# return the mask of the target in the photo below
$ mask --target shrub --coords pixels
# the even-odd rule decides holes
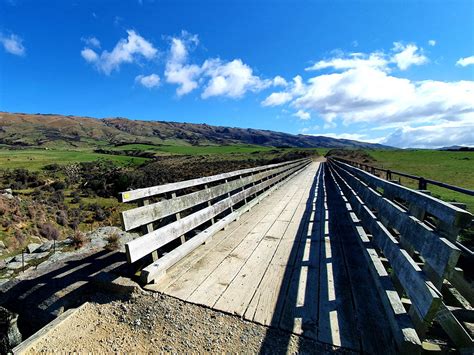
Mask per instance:
[[[38,225],[40,235],[50,240],[55,240],[59,239],[60,233],[58,229],[51,224],[49,223],[46,223]]]
[[[56,217],[56,222],[60,225],[66,227],[68,223],[68,219],[66,211],[62,210],[60,211],[59,211]]]
[[[66,188],[66,184],[62,181],[56,181],[52,183],[51,186],[54,190],[58,191],[59,190],[64,190]]]
[[[120,242],[120,237],[118,233],[116,232],[115,232],[111,234],[106,238],[107,242],[105,249],[111,251],[118,250],[120,246],[119,240]]]
[[[82,232],[78,230],[76,230],[73,235],[72,237],[73,245],[76,249],[80,248],[86,244],[87,240],[86,235]]]

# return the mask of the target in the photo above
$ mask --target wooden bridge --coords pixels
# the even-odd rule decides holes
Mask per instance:
[[[417,191],[389,182],[342,162],[315,162],[305,159],[237,171],[208,177],[122,193],[123,202],[138,201],[141,206],[122,213],[125,230],[143,228],[144,235],[127,244],[128,262],[136,264],[147,289],[165,293],[183,300],[240,316],[247,320],[278,328],[336,346],[369,353],[419,353],[424,340],[437,339],[462,352],[472,352],[473,287],[463,276],[460,264],[472,266],[472,255],[466,255],[455,244],[459,231],[472,223],[472,215],[464,210]],[[432,340],[427,346],[437,347]]]

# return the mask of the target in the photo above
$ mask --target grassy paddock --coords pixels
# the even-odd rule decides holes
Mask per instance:
[[[139,165],[146,161],[146,158],[122,156],[118,155],[110,155],[93,153],[93,152],[73,150],[55,150],[33,149],[12,150],[4,149],[0,149],[0,167],[4,169],[9,168],[26,168],[35,171],[41,170],[44,166],[55,163],[60,164],[65,164],[85,162],[95,161],[101,159],[105,159],[110,160],[118,164],[125,165],[130,164]]]
[[[474,189],[474,152],[458,152],[427,150],[401,150],[387,151],[378,150],[376,151],[366,151],[377,160],[376,165],[383,168],[407,173],[465,188]],[[447,201],[455,201],[465,203],[468,207],[469,211],[474,212],[474,197],[439,187],[428,184],[428,189],[432,191],[433,195]],[[418,187],[417,182],[411,179],[401,178],[401,184],[414,188]],[[395,179],[399,176],[393,176]]]

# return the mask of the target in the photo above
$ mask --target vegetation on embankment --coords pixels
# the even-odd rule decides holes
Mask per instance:
[[[73,234],[77,230],[87,231],[100,226],[119,225],[119,212],[130,207],[117,202],[118,193],[128,189],[145,187],[200,177],[244,168],[296,159],[316,154],[314,150],[283,149],[265,148],[259,150],[257,146],[248,146],[235,152],[227,146],[213,154],[189,155],[170,154],[143,160],[140,165],[115,159],[130,157],[117,155],[96,155],[85,152],[75,152],[69,156],[65,150],[61,156],[54,150],[34,150],[36,159],[33,167],[24,150],[8,150],[11,154],[9,161],[16,164],[14,169],[0,169],[0,190],[9,188],[13,190],[11,194],[0,191],[0,241],[5,244],[6,249],[0,248],[0,259],[14,254],[30,242],[38,242],[38,238],[53,239],[62,239]],[[81,158],[75,163],[67,158],[75,159],[76,155]]]

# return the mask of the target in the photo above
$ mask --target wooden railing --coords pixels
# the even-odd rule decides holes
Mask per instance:
[[[473,339],[462,323],[464,317],[473,318],[473,285],[462,277],[462,270],[456,267],[462,251],[455,244],[457,236],[460,230],[470,225],[472,216],[469,212],[425,194],[382,179],[365,171],[340,161],[330,159],[328,165],[330,174],[341,196],[346,202],[347,213],[351,216],[358,240],[365,253],[374,282],[384,303],[385,309],[399,347],[407,352],[416,348],[433,322],[438,323],[458,349],[470,351],[474,348]]]
[[[252,207],[274,189],[312,162],[309,158],[240,170],[212,176],[140,189],[121,193],[122,202],[137,201],[140,206],[122,213],[122,224],[126,231],[142,227],[144,235],[126,244],[127,260],[132,263],[152,254],[153,262],[141,270],[142,282],[149,283],[163,275],[167,269],[189,253]],[[180,245],[161,256],[158,255],[158,249],[169,245],[178,240]]]
[[[349,160],[337,157],[330,157],[329,159],[337,160],[374,174],[384,175],[385,179],[390,181],[395,176],[399,176],[411,179],[417,181],[418,189],[421,190],[427,190],[428,183],[429,184],[433,185],[457,192],[471,196],[474,196],[474,190],[469,189],[456,186],[423,177],[392,170],[377,167],[370,165]]]

